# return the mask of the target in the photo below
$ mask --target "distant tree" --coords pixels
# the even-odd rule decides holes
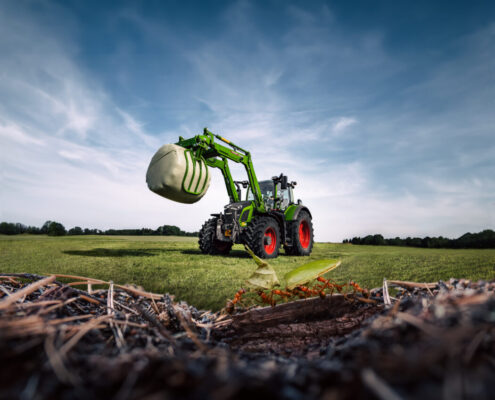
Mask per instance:
[[[94,229],[82,228],[78,226],[72,228],[67,232],[62,224],[54,221],[48,220],[43,224],[41,228],[26,225],[19,223],[0,222],[0,234],[4,234],[11,235],[23,233],[38,234],[47,234],[52,236],[71,235],[138,235],[142,236],[159,235],[190,236],[198,237],[198,232],[185,232],[176,226],[168,225],[164,225],[154,230],[149,228],[131,229],[109,229],[105,231]]]
[[[81,227],[76,226],[76,227],[71,228],[68,232],[68,235],[83,235],[84,233]]]
[[[492,230],[485,230],[477,234],[477,239],[479,244],[480,242],[480,247],[485,248],[495,248],[495,232]]]
[[[47,220],[42,226],[40,229],[40,232],[43,234],[48,234],[48,229],[50,225],[52,222],[53,221]]]
[[[344,239],[344,243],[375,245],[411,246],[413,247],[434,248],[495,248],[495,231],[488,229],[478,233],[467,233],[456,239],[449,239],[441,236],[437,237],[430,237],[428,236],[424,238],[414,237],[415,238],[408,237],[404,239],[397,237],[390,239],[384,239],[382,235],[378,234],[372,235],[368,235],[362,238],[358,237],[354,237],[351,239]]]
[[[17,233],[15,224],[6,222],[1,222],[0,225],[0,234],[11,235],[13,235]]]
[[[372,235],[368,235],[362,239],[361,243],[365,245],[371,245],[375,244],[373,242],[373,237]]]
[[[66,230],[64,226],[60,223],[53,221],[48,225],[47,232],[48,236],[63,236],[66,234]]]
[[[158,229],[160,229],[162,233],[160,234],[167,236],[182,236],[180,235],[184,233],[176,226],[166,225],[163,225],[163,226]]]
[[[374,236],[373,234],[372,243],[374,245],[385,245],[385,241],[383,236],[380,234],[375,234]]]
[[[27,226],[21,223],[15,223],[16,233],[21,234],[25,233],[27,230]]]
[[[31,234],[39,234],[41,233],[41,229],[37,227],[33,226],[28,226],[26,230],[26,233]]]
[[[403,245],[403,240],[398,237],[396,237],[392,239],[388,239],[387,242],[390,245],[399,246]]]

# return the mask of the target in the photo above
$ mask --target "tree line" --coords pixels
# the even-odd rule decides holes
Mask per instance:
[[[415,237],[414,238],[408,237],[404,239],[398,237],[394,238],[386,239],[380,234],[370,235],[363,237],[355,237],[351,239],[344,239],[342,243],[350,243],[358,245],[379,245],[402,246],[406,246],[428,248],[495,248],[495,231],[488,229],[478,233],[467,233],[456,239],[445,238],[441,236],[437,237],[428,237],[423,238]]]
[[[133,229],[110,229],[106,230],[82,228],[78,226],[72,228],[68,230],[59,222],[48,220],[41,227],[27,226],[21,223],[0,222],[0,234],[10,235],[23,234],[46,234],[50,236],[81,235],[126,235],[149,236],[198,236],[198,232],[188,232],[182,231],[179,227],[172,225],[164,225],[159,227],[155,230],[149,228]]]

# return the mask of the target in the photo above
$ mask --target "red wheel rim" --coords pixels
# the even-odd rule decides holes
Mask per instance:
[[[275,251],[276,247],[276,243],[277,239],[275,230],[271,227],[268,227],[265,232],[263,236],[270,238],[270,244],[264,244],[264,248],[266,253],[270,255],[271,254]]]
[[[308,222],[306,220],[302,220],[299,226],[299,239],[301,246],[305,249],[309,247],[311,236]]]

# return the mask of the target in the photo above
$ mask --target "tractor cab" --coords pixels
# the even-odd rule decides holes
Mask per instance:
[[[265,206],[266,210],[278,210],[282,211],[286,210],[289,205],[294,204],[293,187],[298,183],[294,182],[288,182],[287,176],[281,174],[280,176],[274,177],[270,180],[259,181],[259,185]],[[246,195],[246,200],[250,201],[254,200],[254,196],[249,186]]]

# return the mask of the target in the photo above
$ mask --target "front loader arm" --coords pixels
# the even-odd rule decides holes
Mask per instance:
[[[224,178],[228,194],[231,202],[239,202],[240,200],[238,193],[235,186],[234,181],[231,175],[230,170],[227,159],[225,158],[217,159],[219,158],[209,158],[205,160],[207,165],[211,167],[215,167],[220,169]]]
[[[205,128],[203,134],[189,139],[183,139],[181,136],[176,144],[191,150],[195,157],[204,159],[208,166],[219,168],[222,172],[231,203],[240,201],[233,178],[232,178],[228,164],[228,159],[234,162],[243,164],[246,170],[248,176],[250,187],[253,193],[257,210],[260,212],[265,212],[264,204],[261,192],[255,172],[250,153],[226,139],[209,131]],[[230,148],[215,142],[216,138],[229,145]]]

